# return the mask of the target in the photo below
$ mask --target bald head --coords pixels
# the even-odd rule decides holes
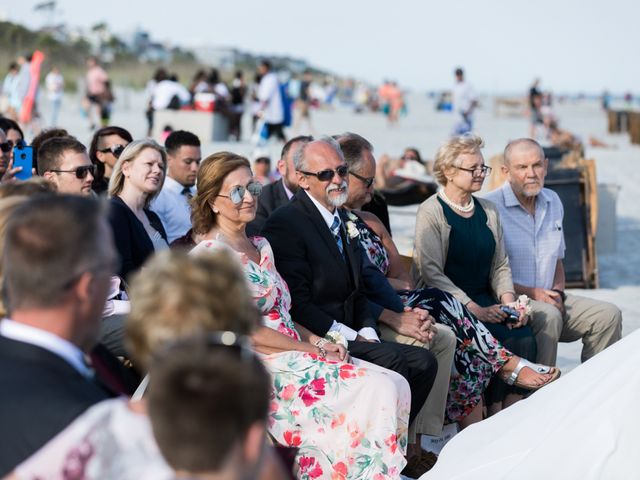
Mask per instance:
[[[504,164],[502,168],[507,180],[510,184],[514,193],[521,203],[534,200],[544,185],[544,178],[546,174],[546,161],[543,150],[536,141],[528,138],[511,141],[504,150]]]
[[[507,167],[512,164],[512,161],[515,156],[523,154],[531,154],[536,151],[542,161],[545,157],[542,147],[534,140],[530,138],[519,138],[521,139],[514,140],[508,143],[504,151],[504,163]]]

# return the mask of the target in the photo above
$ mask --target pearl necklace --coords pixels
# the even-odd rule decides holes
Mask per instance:
[[[474,208],[474,202],[472,197],[470,201],[465,207],[455,202],[448,198],[444,191],[445,190],[441,190],[437,193],[443,201],[452,208],[462,213],[470,213]]]

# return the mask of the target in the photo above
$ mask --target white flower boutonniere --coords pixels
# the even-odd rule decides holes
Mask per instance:
[[[350,239],[353,239],[359,236],[359,232],[354,222],[352,221],[347,221],[346,223],[347,233]]]

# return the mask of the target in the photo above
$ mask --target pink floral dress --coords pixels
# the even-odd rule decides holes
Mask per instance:
[[[404,456],[407,442],[407,430],[410,406],[410,392],[408,384],[401,375],[370,363],[355,359],[350,363],[327,361],[314,354],[297,351],[290,351],[260,356],[274,379],[269,416],[269,432],[280,444],[299,448],[296,460],[298,478],[302,480],[313,479],[370,479],[379,480],[400,478],[400,472],[406,463]],[[260,254],[260,264],[255,263],[243,254],[237,253],[256,302],[261,312],[264,325],[300,341],[299,335],[289,313],[291,298],[286,284],[275,268],[272,250],[267,240],[261,237],[253,237],[252,241]],[[230,247],[217,240],[204,240],[193,249],[191,253]]]

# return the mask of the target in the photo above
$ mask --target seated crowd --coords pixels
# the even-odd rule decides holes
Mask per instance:
[[[197,478],[262,479],[373,479],[418,478],[431,468],[438,457],[422,449],[422,435],[441,436],[444,424],[457,423],[459,430],[497,413],[560,377],[556,361],[558,342],[581,340],[583,362],[621,338],[622,317],[616,306],[565,292],[563,210],[559,197],[544,186],[547,162],[539,145],[529,138],[508,143],[504,157],[505,185],[482,198],[477,195],[490,168],[485,165],[480,137],[469,135],[449,139],[437,152],[432,171],[442,189],[422,203],[416,216],[413,264],[407,269],[386,224],[366,207],[373,199],[377,168],[373,144],[352,132],[328,137],[297,136],[285,144],[277,168],[281,179],[263,187],[256,179],[246,158],[228,151],[202,157],[200,140],[188,131],[173,131],[162,146],[150,139],[135,140],[123,127],[109,126],[96,131],[89,150],[64,130],[45,131],[34,140],[34,178],[20,182],[11,157],[14,142],[0,129],[0,278],[3,290],[0,327],[0,422],[1,426],[0,475],[10,478],[147,479]]]

